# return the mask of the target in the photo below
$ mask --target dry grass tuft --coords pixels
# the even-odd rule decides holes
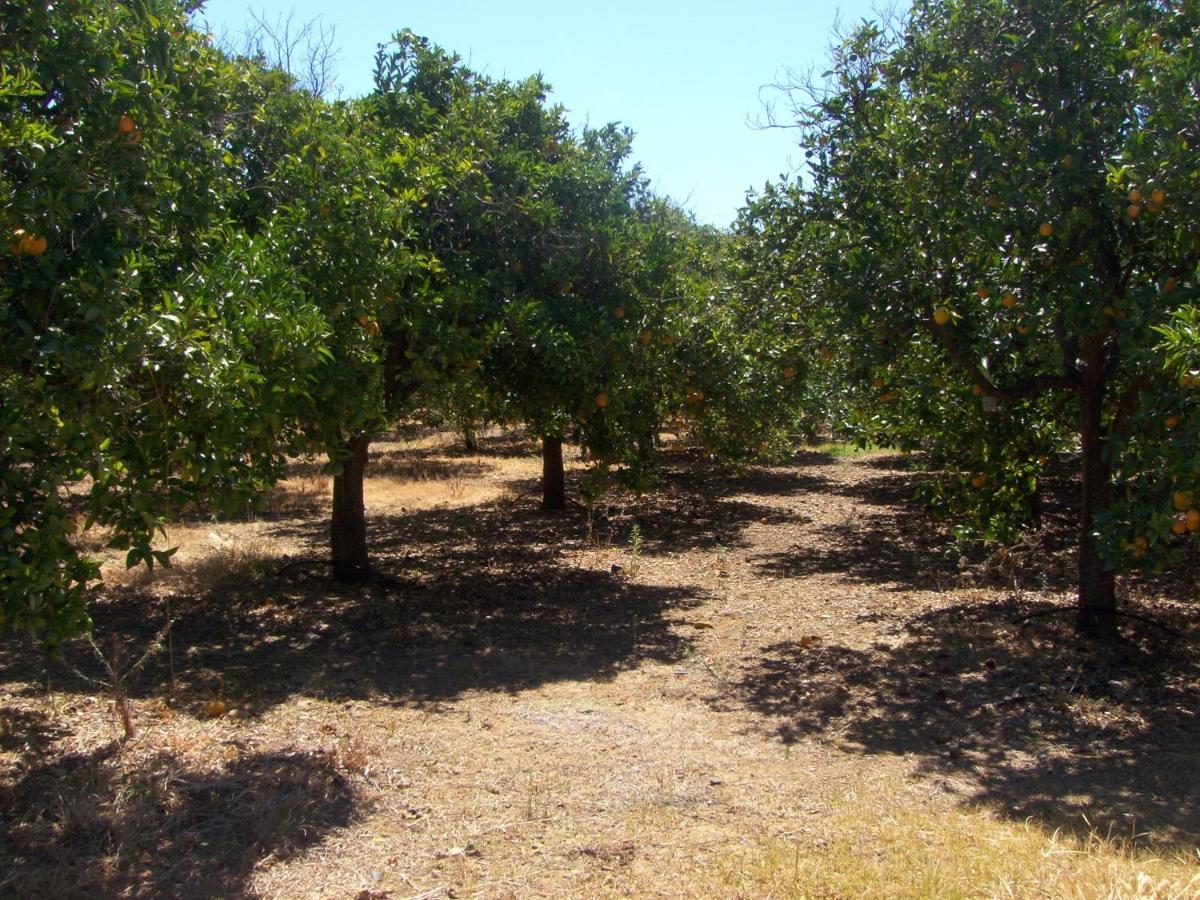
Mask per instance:
[[[152,570],[141,567],[126,569],[121,559],[111,556],[105,562],[103,573],[106,586],[142,591],[181,591],[204,595],[252,585],[278,567],[282,552],[277,543],[264,534],[248,533],[243,529],[236,533],[216,525],[187,525],[172,527],[160,542],[162,549],[178,548],[170,566],[157,566]]]
[[[276,518],[319,514],[322,510],[326,509],[331,501],[332,479],[328,476],[319,473],[295,474],[278,483],[269,496],[266,514],[271,517]]]
[[[1071,898],[1075,900],[1187,900],[1200,896],[1200,875],[1196,851],[1148,847],[1137,841],[1093,832],[1082,837],[1049,830],[1031,821],[1013,822],[981,809],[923,810],[911,791],[900,782],[874,785],[867,795],[850,791],[823,821],[795,836],[764,841],[746,853],[725,859],[720,867],[721,894],[796,898],[833,897],[946,899],[975,897],[1022,898]]]

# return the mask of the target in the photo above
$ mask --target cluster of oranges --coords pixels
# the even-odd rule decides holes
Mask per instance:
[[[1194,493],[1189,490],[1179,490],[1173,493],[1172,504],[1176,513],[1172,521],[1171,530],[1178,535],[1200,532],[1200,510],[1194,504]]]
[[[1132,220],[1138,219],[1144,211],[1153,214],[1161,212],[1164,207],[1167,197],[1166,192],[1161,188],[1156,188],[1152,190],[1148,198],[1137,188],[1132,188],[1127,195],[1128,204],[1125,209],[1126,215]]]

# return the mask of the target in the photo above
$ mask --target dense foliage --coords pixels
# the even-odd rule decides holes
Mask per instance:
[[[337,578],[371,575],[362,487],[371,439],[400,416],[521,421],[560,454],[547,469],[547,506],[565,503],[560,442],[579,439],[603,472],[614,466],[644,486],[662,423],[682,409],[735,435],[754,418],[743,401],[755,393],[741,356],[725,353],[720,371],[702,364],[741,339],[719,295],[722,237],[650,194],[630,155],[632,135],[614,126],[574,131],[540,79],[497,82],[472,71],[457,57],[406,30],[379,47],[375,91],[359,100],[328,102],[262,57],[233,58],[191,26],[186,5],[175,0],[0,4],[0,374],[0,624],[28,629],[50,646],[88,627],[87,605],[99,568],[77,551],[76,530],[104,525],[131,565],[169,562],[155,535],[191,504],[226,513],[261,504],[290,454],[324,454],[334,479],[330,558]]]

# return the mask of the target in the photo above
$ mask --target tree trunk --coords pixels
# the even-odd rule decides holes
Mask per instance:
[[[562,448],[562,437],[542,437],[543,483],[543,508],[547,510],[561,510],[566,508],[565,477]]]
[[[1080,391],[1080,429],[1082,452],[1082,505],[1080,519],[1080,541],[1078,551],[1078,607],[1077,630],[1091,636],[1108,639],[1116,636],[1115,574],[1100,558],[1095,532],[1095,518],[1108,507],[1111,496],[1111,466],[1104,456],[1105,440],[1103,420],[1104,379],[1090,367]]]
[[[334,578],[340,581],[358,581],[369,575],[370,569],[367,544],[364,497],[364,479],[370,441],[370,435],[358,434],[348,441],[349,457],[345,460],[342,473],[334,478],[332,511],[330,532],[332,565]]]
[[[655,458],[657,450],[656,434],[653,429],[647,428],[636,441],[636,447],[639,460],[645,463],[651,463]]]

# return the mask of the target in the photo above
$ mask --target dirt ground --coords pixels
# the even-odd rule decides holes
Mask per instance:
[[[1080,644],[1065,614],[1016,619],[1070,603],[1069,532],[1051,528],[1005,559],[968,560],[911,498],[916,478],[896,455],[807,453],[788,463],[730,476],[686,452],[667,452],[662,489],[646,498],[612,496],[597,507],[547,515],[537,507],[535,449],[518,435],[494,432],[471,454],[440,433],[375,445],[367,497],[374,562],[394,581],[349,588],[330,583],[323,568],[283,564],[323,554],[328,483],[315,467],[298,463],[263,517],[236,522],[189,521],[168,535],[181,549],[174,569],[151,576],[106,565],[106,593],[95,611],[97,647],[121,671],[152,651],[126,685],[138,737],[121,743],[106,671],[83,641],[47,672],[38,653],[11,636],[0,647],[0,895],[356,897],[855,896],[867,892],[806,876],[800,860],[855,867],[874,853],[881,822],[940,841],[945,833],[913,823],[983,819],[1049,836],[1130,838],[1121,846],[1195,863],[1200,823],[1200,614],[1192,571],[1174,580],[1127,579],[1125,604],[1181,633],[1130,620],[1115,648]],[[1200,881],[1174,870],[1171,896],[1200,896]],[[962,896],[1004,892],[979,880]]]

